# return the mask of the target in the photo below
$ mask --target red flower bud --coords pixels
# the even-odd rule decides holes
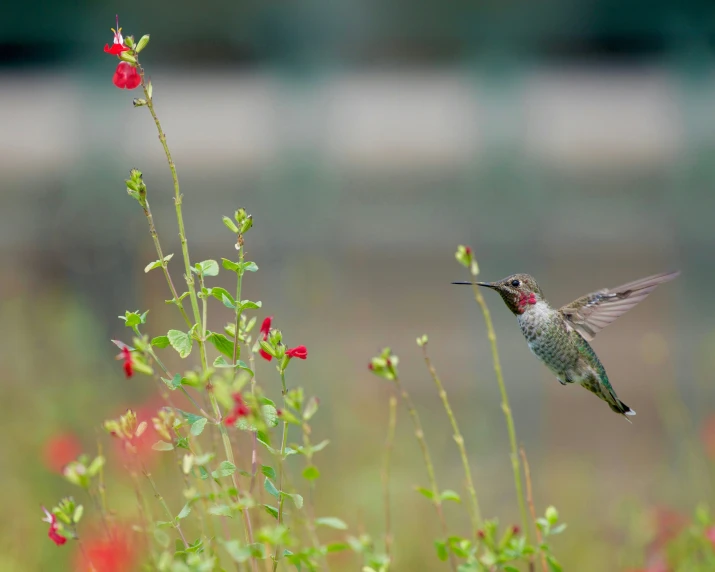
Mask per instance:
[[[274,358],[269,354],[262,348],[260,348],[259,351],[260,356],[267,361],[271,362],[270,361]]]
[[[263,336],[264,341],[267,337],[271,328],[271,325],[273,317],[269,316],[264,319],[261,326],[260,331],[263,335]]]
[[[231,413],[224,418],[224,424],[230,426],[235,424],[239,417],[247,417],[250,413],[250,408],[245,403],[241,394],[237,392],[232,395],[234,402],[234,407]]]

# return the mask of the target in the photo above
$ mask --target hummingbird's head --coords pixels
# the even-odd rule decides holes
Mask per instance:
[[[507,306],[514,314],[522,314],[530,307],[543,300],[543,296],[539,287],[533,277],[527,274],[514,274],[495,282],[476,282],[477,285],[495,290],[499,293]],[[456,284],[472,284],[470,283],[458,282]]]

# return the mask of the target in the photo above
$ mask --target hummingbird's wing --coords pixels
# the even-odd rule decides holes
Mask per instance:
[[[672,280],[681,273],[676,271],[651,276],[628,283],[615,288],[599,290],[582,297],[559,309],[566,321],[586,339],[590,341],[601,330],[644,299],[660,284]]]

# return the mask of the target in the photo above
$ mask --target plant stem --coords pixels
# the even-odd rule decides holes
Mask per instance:
[[[183,302],[181,301],[174,285],[168,269],[168,262],[164,260],[164,257],[157,232],[154,224],[153,217],[148,200],[145,199],[145,205],[144,210],[149,226],[150,233],[152,237],[158,257],[161,262],[161,266],[166,280],[172,294],[174,303],[178,308],[187,325],[191,327],[192,323],[183,306]]]
[[[449,402],[447,394],[441,381],[427,353],[427,346],[425,342],[422,347],[424,361],[436,386],[446,412],[448,416],[454,433],[453,437],[459,449],[465,475],[466,483],[466,487],[469,493],[472,505],[470,516],[472,522],[473,536],[475,539],[482,519],[475,488],[473,482],[469,462],[464,443],[464,439],[459,429],[457,421]]]
[[[278,521],[278,525],[283,524],[283,512],[285,495],[283,493],[284,471],[284,459],[287,442],[288,428],[288,423],[284,419],[279,462],[279,484],[278,488],[280,497],[279,500]],[[285,377],[285,370],[281,368],[280,373],[282,386],[283,408],[286,409],[286,402],[285,400],[287,391]],[[275,549],[273,567],[273,572],[276,572],[278,565],[278,558],[280,545],[277,545]]]
[[[385,552],[391,564],[391,555],[393,542],[390,497],[390,468],[391,456],[394,445],[395,432],[396,426],[397,398],[395,395],[391,395],[389,401],[388,431],[385,446],[382,477],[385,518]]]
[[[155,481],[142,461],[141,464],[142,472],[150,483],[154,492],[155,497],[163,508],[167,515],[169,520],[177,531],[186,549],[189,545],[181,529],[179,520],[174,517],[162,495],[158,491]]]
[[[415,435],[419,443],[427,470],[429,480],[432,494],[432,501],[440,521],[445,539],[448,535],[448,531],[446,521],[444,515],[440,493],[437,483],[434,468],[424,434],[420,419],[413,402],[407,391],[401,384],[395,370],[391,368],[394,376],[394,381],[407,407],[415,429]],[[449,559],[452,570],[456,570],[457,568],[453,553],[449,551]]]
[[[171,173],[174,191],[174,201],[185,271],[185,275],[194,319],[194,327],[201,323],[201,318],[193,275],[192,274],[189,253],[182,212],[182,200],[177,171],[166,140],[166,135],[163,130],[153,105],[153,100],[149,92],[144,71],[137,58],[137,66],[148,107],[157,129],[159,139],[164,150]],[[222,415],[209,378],[207,386],[210,401],[221,435],[227,460],[235,465],[230,439],[225,426],[221,423]],[[203,372],[208,371],[208,367],[205,346],[205,321],[204,328],[197,339]],[[253,535],[249,512],[246,508],[243,512],[246,526],[246,532],[249,544],[253,544]],[[236,477],[234,472],[232,479],[236,492],[240,491]],[[254,572],[258,571],[256,559],[252,557],[251,561]]]
[[[520,449],[520,453],[523,465],[526,484],[526,494],[531,516],[534,523],[536,523],[536,513],[533,498],[532,486],[530,468],[523,445]],[[548,569],[545,554],[540,549],[541,556],[541,560],[543,572],[548,572]],[[536,541],[540,547],[542,543],[542,537],[538,526],[535,526]]]
[[[89,557],[85,549],[84,545],[77,532],[76,524],[72,525],[75,540],[77,541],[81,553],[84,559],[89,566],[91,572],[97,572],[97,571],[93,563]]]
[[[474,295],[476,301],[480,307],[483,315],[491,347],[494,370],[500,390],[502,402],[501,406],[506,420],[511,450],[511,460],[517,497],[521,515],[522,525],[528,542],[530,543],[530,536],[526,506],[524,498],[515,427],[501,368],[496,336],[488,307],[477,285],[473,285]]]
[[[239,255],[239,270],[237,273],[237,283],[235,303],[236,303],[235,318],[234,343],[233,350],[233,357],[232,362],[235,367],[238,358],[239,338],[239,332],[240,320],[242,309],[240,304],[241,300],[242,280],[244,269],[243,270],[244,254],[244,244],[243,235],[238,235]]]

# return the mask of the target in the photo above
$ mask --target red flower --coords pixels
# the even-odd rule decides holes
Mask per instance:
[[[286,355],[291,358],[296,357],[305,360],[307,357],[307,348],[302,345],[286,350]]]
[[[80,572],[89,572],[93,570],[97,572],[124,572],[128,570],[134,570],[137,562],[137,553],[129,531],[114,528],[109,539],[104,535],[97,535],[84,540],[86,559],[79,550],[75,561],[75,571]]]
[[[113,43],[111,47],[107,44],[105,44],[104,51],[112,55],[118,55],[124,51],[128,51],[131,49],[125,45],[123,37],[121,33],[121,29],[118,24],[118,14],[116,20],[117,29],[111,28],[114,35]]]
[[[262,336],[263,341],[266,341],[268,337],[271,328],[272,316],[270,316],[265,318],[261,325],[260,332]],[[262,348],[260,348],[259,353],[265,360],[270,361],[274,358]]]
[[[232,395],[234,402],[234,407],[232,411],[228,416],[224,418],[224,425],[233,426],[237,421],[239,417],[247,417],[250,413],[250,408],[245,403],[241,394],[237,392]]]
[[[58,546],[65,544],[67,540],[67,538],[58,533],[59,528],[59,524],[57,523],[57,519],[55,515],[51,513],[43,506],[42,508],[46,515],[43,521],[49,523],[50,527],[48,533],[48,537]]]
[[[715,526],[711,526],[705,530],[705,535],[712,545],[715,546]]]
[[[77,437],[70,433],[65,433],[52,436],[45,444],[43,452],[43,457],[45,465],[54,472],[61,473],[64,466],[78,457],[81,452],[81,446]]]
[[[120,62],[116,69],[112,80],[115,86],[121,89],[129,89],[129,90],[137,88],[141,82],[141,77],[137,70],[133,65],[126,62]]]
[[[131,352],[127,346],[123,346],[121,350],[121,358],[124,362],[123,367],[126,377],[129,378],[133,375],[133,368]]]

